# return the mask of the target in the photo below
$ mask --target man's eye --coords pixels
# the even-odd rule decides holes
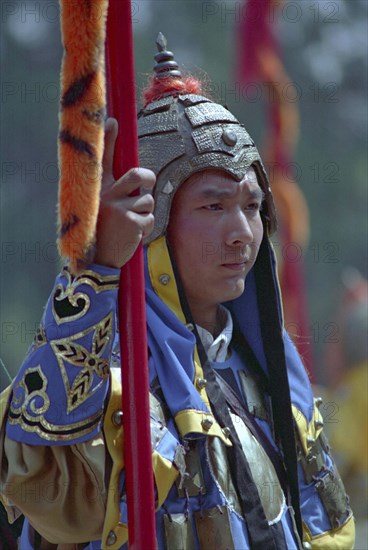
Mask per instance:
[[[259,211],[261,208],[261,203],[257,202],[253,202],[249,204],[248,204],[246,208],[246,210],[251,211]]]
[[[201,208],[204,208],[206,210],[215,211],[223,209],[219,203],[214,203],[212,204],[205,205]]]

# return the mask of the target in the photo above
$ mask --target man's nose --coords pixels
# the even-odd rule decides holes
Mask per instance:
[[[227,224],[225,238],[225,242],[227,246],[236,246],[248,244],[252,244],[254,237],[253,232],[248,219],[245,212],[240,210],[240,211],[229,216],[229,219]]]

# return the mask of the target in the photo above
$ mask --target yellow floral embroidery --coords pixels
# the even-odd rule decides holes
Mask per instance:
[[[97,324],[82,332],[62,339],[52,341],[50,344],[58,361],[63,380],[67,398],[67,414],[77,408],[99,389],[103,383],[108,378],[110,370],[109,369],[108,359],[102,357],[103,352],[111,339],[112,327],[112,313],[111,313]],[[74,379],[72,383],[70,383],[65,367],[64,362],[81,368],[81,370]],[[87,335],[93,331],[92,344],[92,351],[90,352],[83,346],[75,341]],[[94,373],[101,379],[92,389]]]
[[[101,420],[103,412],[103,408],[91,416],[81,421],[65,425],[60,425],[52,423],[46,420],[44,415],[50,408],[50,400],[46,392],[48,383],[48,379],[42,371],[41,365],[36,366],[25,370],[22,378],[14,387],[8,415],[8,422],[12,425],[20,424],[23,430],[28,432],[35,433],[47,441],[68,441],[77,437],[81,437],[93,431]]]
[[[84,316],[89,309],[90,305],[90,297],[85,293],[76,291],[79,286],[84,284],[90,286],[97,293],[118,288],[119,280],[117,276],[102,276],[91,270],[86,270],[75,278],[65,266],[61,274],[66,277],[67,283],[65,287],[61,282],[56,286],[52,298],[52,308],[54,317],[58,325],[63,323],[77,320]]]

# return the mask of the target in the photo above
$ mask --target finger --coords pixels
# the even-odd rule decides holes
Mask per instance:
[[[112,118],[108,118],[105,124],[105,134],[104,151],[102,163],[104,175],[108,177],[103,179],[106,181],[109,181],[109,176],[113,176],[113,165],[115,145],[118,133],[118,123],[116,119]]]
[[[154,210],[154,200],[151,194],[146,194],[141,196],[140,195],[136,196],[130,197],[125,198],[123,206],[127,210],[138,213],[152,213]]]
[[[151,191],[154,187],[156,180],[155,174],[150,170],[143,168],[133,168],[116,181],[112,190],[111,197],[116,198],[128,196],[142,188]]]
[[[154,214],[148,214],[145,218],[145,222],[143,228],[143,238],[144,238],[151,234],[154,228],[154,223],[155,219],[153,215]]]
[[[152,232],[154,225],[154,215],[151,213],[140,214],[133,212],[129,212],[129,218],[137,224],[140,228],[142,232],[142,238],[147,236]]]

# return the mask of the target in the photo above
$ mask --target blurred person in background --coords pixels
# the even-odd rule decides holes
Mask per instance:
[[[326,428],[337,464],[348,490],[355,512],[356,518],[366,519],[368,503],[368,351],[367,335],[368,331],[368,282],[354,267],[348,267],[342,273],[343,291],[340,304],[335,315],[338,334],[337,340],[326,345],[325,365],[328,387],[325,391],[326,406],[330,406],[329,417],[326,421]]]

